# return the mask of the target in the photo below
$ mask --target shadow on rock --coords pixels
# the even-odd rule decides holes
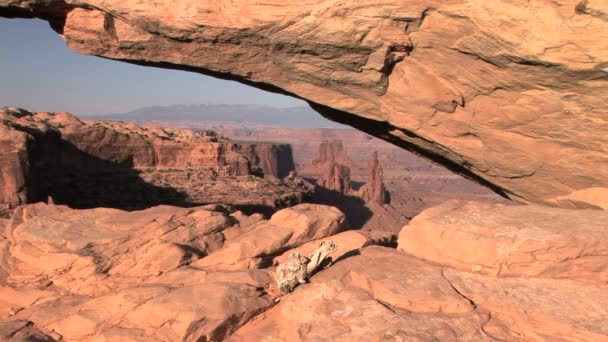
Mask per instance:
[[[181,192],[169,186],[165,187],[154,185],[146,182],[140,176],[140,171],[134,168],[132,156],[113,161],[100,158],[79,149],[71,143],[53,135],[42,136],[44,143],[37,142],[30,145],[28,180],[28,202],[46,201],[50,197],[54,203],[67,205],[73,208],[80,209],[99,207],[104,207],[131,210],[143,209],[162,204],[168,204],[180,206],[192,206],[197,204],[189,202],[187,194]]]
[[[314,194],[312,198],[312,202],[318,204],[322,204],[334,206],[340,209],[346,216],[349,223],[349,227],[352,229],[360,229],[371,219],[374,214],[372,210],[369,209],[366,202],[358,196],[348,195],[344,195],[338,191],[332,190],[317,186]]]

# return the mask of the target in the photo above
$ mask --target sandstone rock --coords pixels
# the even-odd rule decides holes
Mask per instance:
[[[460,271],[443,266],[451,265],[448,259],[432,263],[390,248],[366,245],[392,243],[392,236],[384,232],[352,231],[342,232],[344,221],[340,212],[326,206],[302,205],[279,212],[268,221],[229,212],[227,207],[219,205],[190,208],[163,206],[132,212],[104,208],[79,210],[44,203],[19,207],[4,227],[0,284],[0,335],[15,339],[149,341],[243,340],[250,341],[303,340],[352,341],[363,340],[462,341],[533,340],[570,340],[603,341],[607,336],[604,322],[608,312],[607,284],[601,281],[602,271],[592,272],[595,266],[586,259],[575,265],[564,259],[558,264],[554,251],[601,247],[591,252],[602,257],[603,235],[594,235],[593,224],[605,211],[556,209],[533,206],[509,207],[495,205],[481,210],[481,204],[453,202],[436,209],[440,219],[466,227],[466,220],[479,229],[474,231],[481,239],[482,247],[473,246],[469,250],[488,252],[483,247],[488,238],[500,239],[500,250],[529,251],[521,246],[538,246],[537,236],[548,239],[547,252],[531,263],[504,263],[511,277],[498,277]],[[271,259],[288,250],[303,252],[328,239],[342,244],[332,266],[315,274],[310,280],[279,300]],[[548,214],[577,229],[547,228]],[[508,224],[517,215],[528,217],[526,229]],[[479,228],[486,221],[498,224],[504,230]],[[432,209],[414,221],[431,220]],[[444,248],[441,240],[432,240],[429,247]],[[445,208],[462,207],[463,214],[453,213]],[[556,270],[562,271],[561,277],[574,279],[556,279]],[[228,240],[224,232],[235,229]],[[481,215],[487,211],[497,216]]]
[[[23,320],[13,320],[15,321],[4,322],[0,322],[0,336],[3,341],[20,342],[53,342],[59,340],[47,334],[36,327],[32,322]]]
[[[318,157],[312,161],[312,164],[315,165],[328,163],[335,162],[343,165],[348,166],[352,163],[345,150],[344,149],[343,144],[341,140],[324,140],[319,146]]]
[[[80,208],[102,207],[115,207],[123,209],[139,209],[163,203],[187,206],[217,202],[246,206],[266,206],[269,211],[300,203],[308,190],[297,179],[279,180],[295,169],[291,146],[283,144],[235,142],[219,136],[214,132],[194,132],[190,130],[152,129],[115,121],[82,121],[68,113],[34,113],[12,108],[0,108],[0,185],[0,211],[21,204],[47,200]]]
[[[340,279],[345,285],[362,289],[368,292],[373,298],[394,308],[402,309],[414,313],[428,313],[461,314],[469,312],[473,310],[471,303],[455,291],[447,280],[443,277],[441,267],[429,264],[421,260],[395,251],[387,248],[372,246],[362,250],[361,256],[348,259],[333,266],[332,270],[319,275],[318,281],[334,278]]]
[[[294,233],[293,228],[277,227],[270,225],[257,225],[256,228],[239,235],[226,243],[223,248],[197,261],[192,263],[192,266],[204,269],[220,269],[235,270],[259,267],[260,258],[274,254],[285,249]]]
[[[345,229],[346,227],[346,220],[344,215],[341,211],[334,207],[324,205],[306,204],[301,204],[296,206],[281,210],[274,214],[269,221],[269,224],[279,227],[285,227],[293,229],[293,234],[289,240],[287,247],[297,246],[309,241],[318,239],[333,235]]]
[[[488,335],[501,341],[545,341],[549,340],[570,341],[606,341],[608,337],[608,328],[605,323],[608,316],[608,285],[599,286],[582,284],[575,281],[564,279],[499,278],[488,276],[483,276],[446,269],[444,273],[446,277],[458,292],[475,303],[478,307],[492,312],[491,318],[482,329]]]
[[[162,206],[131,213],[113,209],[71,210],[33,217],[26,221],[9,227],[12,242],[10,246],[10,273],[9,281],[14,283],[25,282],[33,284],[43,284],[51,280],[54,287],[78,294],[100,294],[112,288],[120,288],[119,284],[161,274],[185,265],[222,246],[223,240],[220,231],[234,223],[226,214],[212,211]]]
[[[230,341],[288,341],[300,341],[317,340],[321,341],[398,340],[418,341],[439,340],[490,340],[480,328],[488,318],[487,313],[474,310],[468,300],[459,295],[442,275],[440,267],[425,264],[421,261],[393,250],[379,247],[368,247],[363,250],[360,256],[353,256],[321,272],[311,280],[310,284],[301,285],[291,294],[282,298],[279,304],[243,327],[230,337]]]
[[[369,202],[374,202],[380,205],[384,205],[386,202],[386,191],[383,182],[383,171],[381,166],[379,165],[377,152],[375,150],[371,155],[369,160],[368,167],[368,176],[365,185],[363,185],[359,192],[361,197],[365,200]]]
[[[327,170],[326,177],[319,182],[319,185],[331,191],[334,191],[341,195],[345,195],[351,192],[351,187],[350,168],[343,165],[338,164],[334,162],[330,162],[327,166]]]
[[[294,293],[283,297],[278,305],[245,325],[230,338],[235,341],[318,340],[409,340],[420,341],[437,340],[468,341],[474,340],[503,341],[603,341],[608,337],[604,322],[608,314],[606,310],[606,285],[585,284],[567,279],[540,279],[515,277],[501,278],[454,270],[385,248],[373,246],[362,249],[361,254],[347,258],[313,277],[310,284],[301,285]]]
[[[551,203],[554,203],[560,206],[573,208],[580,207],[600,208],[608,211],[608,188],[593,187],[595,188],[589,188],[582,190],[576,191],[568,195],[560,196],[550,200]]]
[[[272,298],[266,291],[272,284],[272,277],[265,270],[231,271],[226,270],[204,271],[187,265],[193,261],[222,247],[224,242],[223,230],[238,223],[222,206],[187,208],[160,206],[141,211],[129,212],[105,208],[78,210],[43,203],[19,207],[6,227],[7,249],[2,251],[3,272],[6,265],[7,276],[0,277],[0,335],[10,340],[70,341],[87,339],[98,340],[144,341],[152,339],[165,341],[182,340],[222,340],[238,327],[273,304]],[[238,215],[243,223],[250,221],[242,213]]]
[[[352,254],[356,254],[358,249],[369,246],[374,245],[388,246],[394,244],[396,237],[394,234],[384,231],[360,231],[350,230],[333,235],[329,237],[318,240],[311,241],[295,248],[289,250],[278,256],[274,260],[274,264],[279,264],[284,263],[292,252],[297,252],[305,256],[312,254],[321,243],[327,241],[333,241],[339,248],[331,256],[334,261],[338,260],[343,257],[346,257]]]
[[[8,17],[39,17],[49,21],[75,51],[128,62],[200,72],[303,98],[324,115],[428,156],[459,171],[494,185],[495,189],[518,201],[540,203],[590,188],[608,187],[607,146],[606,121],[607,103],[606,50],[601,43],[608,28],[601,2],[570,0],[531,6],[526,2],[491,0],[482,4],[456,1],[379,0],[336,5],[332,2],[313,0],[295,4],[279,1],[263,2],[243,0],[221,5],[212,1],[197,2],[184,0],[172,5],[153,6],[145,2],[109,0],[101,1],[58,1],[49,6],[47,0],[1,0],[0,15]]]
[[[418,257],[466,271],[475,272],[498,276],[532,276],[548,278],[568,278],[583,281],[602,283],[608,283],[608,214],[601,210],[574,210],[550,208],[532,205],[514,206],[461,201],[451,201],[425,211],[403,228],[399,236],[399,249]]]
[[[260,222],[252,229],[240,234],[228,241],[222,249],[191,264],[195,267],[205,269],[237,269],[258,267],[262,258],[276,254],[303,244],[310,241],[320,239],[337,233],[343,230],[346,224],[344,214],[337,209],[329,206],[309,204],[302,204],[281,210],[274,214],[268,222]]]

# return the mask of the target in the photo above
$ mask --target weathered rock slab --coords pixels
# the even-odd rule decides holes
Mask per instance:
[[[444,274],[457,291],[476,304],[478,307],[492,312],[491,319],[483,328],[484,332],[498,340],[511,341],[608,341],[608,335],[608,285],[583,284],[567,279],[509,278],[498,278],[446,269]]]
[[[225,247],[193,263],[194,267],[205,269],[232,269],[253,268],[258,266],[262,258],[268,257],[303,244],[310,241],[319,239],[333,235],[345,229],[346,221],[344,214],[334,207],[311,204],[301,204],[296,206],[280,210],[272,216],[269,221],[256,223],[253,228],[226,242]]]
[[[399,236],[398,248],[420,258],[470,272],[477,272],[498,276],[519,276],[553,278],[565,278],[598,283],[608,283],[608,212],[601,210],[575,210],[552,208],[533,205],[516,206],[460,201],[448,201],[439,206],[424,211],[403,228]]]
[[[420,260],[388,248],[372,246],[363,249],[360,255],[350,257],[321,272],[312,278],[311,283],[299,286],[292,294],[282,297],[279,304],[241,328],[231,337],[230,341],[364,341],[402,340],[413,341],[446,340],[463,340],[488,341],[492,340],[480,329],[489,318],[488,313],[473,308],[470,302],[455,291],[441,273],[441,267],[427,264]]]

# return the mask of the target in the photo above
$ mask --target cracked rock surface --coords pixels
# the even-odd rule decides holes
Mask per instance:
[[[608,317],[608,282],[605,277],[608,261],[605,252],[608,216],[605,211],[556,209],[537,206],[501,206],[470,202],[451,202],[427,210],[402,229],[396,249],[396,236],[384,231],[350,231],[342,213],[329,206],[304,204],[279,211],[269,221],[258,215],[248,216],[219,205],[189,208],[162,206],[131,212],[103,208],[79,210],[41,203],[18,207],[10,220],[0,220],[0,336],[6,340],[75,341],[312,341],[404,340],[411,341],[605,341],[608,337],[605,323]],[[319,271],[289,294],[281,295],[277,283],[277,264],[283,264],[293,252],[307,255],[329,240],[341,247],[332,255],[332,265]]]

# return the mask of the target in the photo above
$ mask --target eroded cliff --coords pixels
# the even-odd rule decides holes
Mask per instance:
[[[529,1],[515,0],[466,1],[412,0],[335,1],[307,0],[298,2],[241,0],[228,2],[180,0],[171,2],[100,0],[29,0],[0,0],[0,17],[38,17],[48,20],[53,28],[64,37],[71,48],[81,53],[146,65],[192,71],[238,81],[264,89],[301,97],[328,118],[348,124],[404,147],[416,151],[475,179],[516,200],[564,206],[597,207],[597,192],[605,194],[608,187],[607,133],[608,86],[608,51],[603,43],[607,40],[608,22],[604,2],[592,0]]]
[[[50,200],[78,208],[104,206],[133,209],[161,203],[187,206],[206,203],[223,203],[237,205],[251,205],[275,208],[300,203],[308,190],[296,178],[282,179],[295,169],[290,146],[284,144],[239,142],[224,138],[216,132],[166,129],[155,127],[143,127],[116,121],[82,121],[68,113],[34,113],[15,108],[0,108],[0,208],[12,208],[21,204]]]

